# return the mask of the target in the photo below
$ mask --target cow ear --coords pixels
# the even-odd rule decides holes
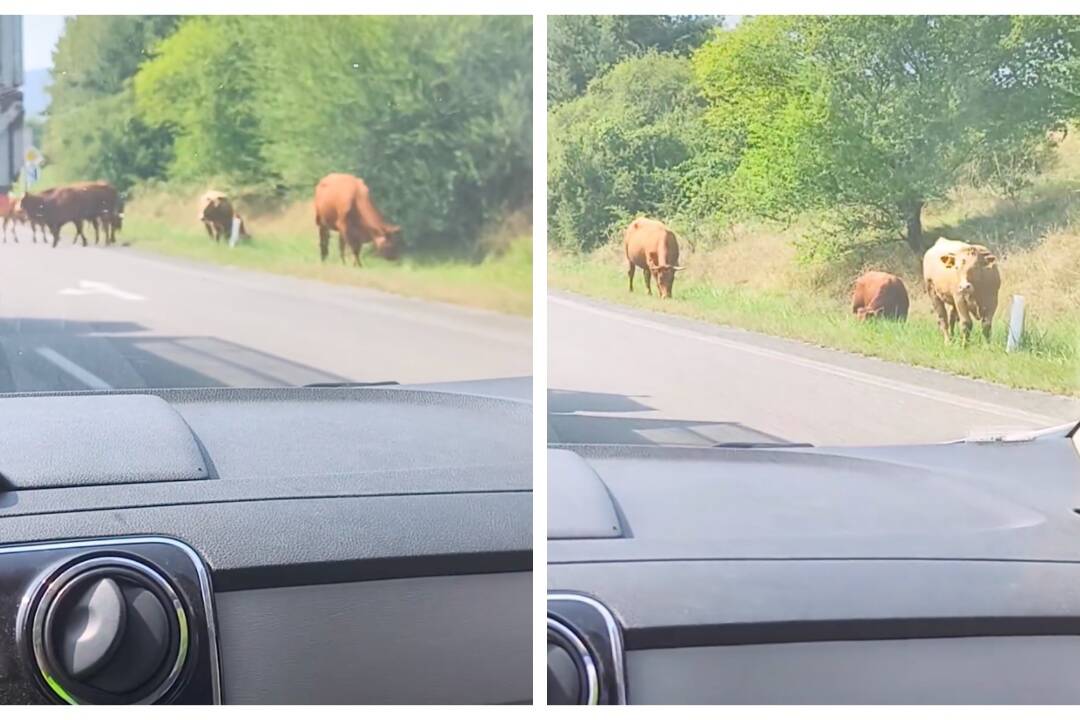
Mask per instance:
[[[955,265],[955,261],[956,259],[954,254],[949,253],[940,256],[941,263],[947,268],[953,268]]]
[[[996,256],[991,254],[987,254],[983,256],[984,262],[986,267],[992,267],[996,260]]]

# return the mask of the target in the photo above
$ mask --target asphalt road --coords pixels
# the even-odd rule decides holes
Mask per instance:
[[[395,380],[405,384],[531,375],[531,324],[528,319],[400,297],[375,291],[171,259],[139,252],[136,248],[72,246],[66,238],[57,249],[31,243],[24,230],[20,244],[0,244],[0,392],[151,387],[286,386],[323,382]]]
[[[562,293],[549,294],[549,433],[554,441],[705,445],[723,442],[807,442],[817,445],[879,445],[957,440],[976,432],[1037,429],[1080,420],[1080,400],[1041,393],[1018,391],[921,368],[915,368],[744,331],[616,306]]]

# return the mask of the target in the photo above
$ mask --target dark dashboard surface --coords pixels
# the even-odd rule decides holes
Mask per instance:
[[[41,394],[0,397],[0,413],[20,426],[0,442],[0,549],[21,549],[25,563],[36,557],[33,544],[101,538],[171,537],[192,550],[206,567],[217,602],[224,702],[521,702],[530,698],[531,458],[531,382],[527,378],[441,386],[337,387],[272,389],[198,389]],[[340,674],[362,666],[371,673],[359,684]]]
[[[581,595],[608,608],[625,652],[624,689],[630,702],[1039,702],[1038,687],[1054,686],[1040,697],[1076,703],[1080,695],[1063,689],[1060,674],[1048,673],[1046,663],[1080,659],[1080,454],[1063,428],[1026,441],[873,448],[724,449],[597,445],[552,446],[549,450],[548,585],[550,596]],[[909,672],[909,683],[887,679],[916,660],[924,672]],[[948,668],[947,658],[983,669],[988,676]],[[1016,679],[979,694],[998,672]],[[861,667],[860,681],[838,682]]]

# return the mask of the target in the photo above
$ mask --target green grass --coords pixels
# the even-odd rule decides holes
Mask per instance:
[[[319,258],[317,234],[307,204],[298,204],[273,215],[244,217],[254,237],[233,248],[212,242],[196,219],[194,204],[160,194],[137,197],[126,208],[121,240],[139,249],[177,257],[340,284],[361,286],[402,295],[488,309],[519,315],[531,315],[532,244],[529,229],[520,227],[501,229],[510,233],[497,244],[499,250],[476,262],[460,259],[434,259],[407,255],[397,262],[386,261],[373,254],[367,245],[361,255],[363,267],[342,264],[337,253],[337,236],[331,238],[331,255],[324,264]]]
[[[677,278],[673,300],[646,295],[639,274],[633,295],[627,291],[625,266],[583,257],[552,254],[549,258],[549,286],[634,307],[728,325],[901,363],[926,367],[1014,387],[1080,396],[1080,371],[1077,324],[1064,316],[1041,322],[1031,318],[1022,352],[1005,353],[1006,325],[999,314],[989,346],[974,332],[970,346],[944,343],[933,316],[916,305],[906,323],[884,322],[859,323],[851,316],[849,307],[838,300],[795,290],[785,292]]]

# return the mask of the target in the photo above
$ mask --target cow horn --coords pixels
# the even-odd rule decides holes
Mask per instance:
[[[673,269],[675,271],[680,271],[685,269],[685,266],[673,266],[672,270]]]

